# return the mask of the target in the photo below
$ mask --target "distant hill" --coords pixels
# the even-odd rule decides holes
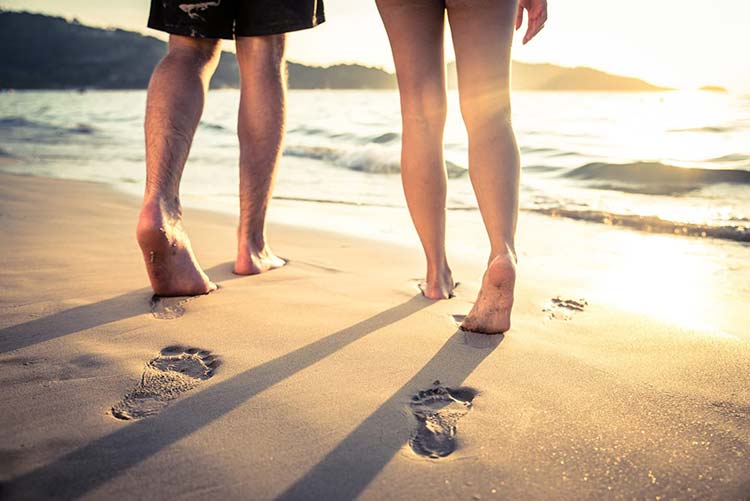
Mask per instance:
[[[70,88],[137,89],[146,87],[152,70],[164,53],[166,43],[155,38],[119,29],[103,29],[85,26],[62,18],[22,12],[0,11],[0,88],[27,89],[65,89]],[[665,89],[634,78],[612,75],[588,68],[565,68],[549,64],[532,64],[513,62],[513,88],[519,90],[593,90],[616,91],[652,91]],[[354,64],[318,67],[288,62],[290,88],[307,89],[323,88],[336,89],[392,89],[396,87],[395,75],[380,69]],[[237,87],[239,82],[236,59],[232,53],[224,52],[219,66],[212,80],[212,87]],[[449,85],[455,87],[455,64],[449,64]]]
[[[513,61],[512,66],[512,86],[514,90],[583,91],[663,91],[672,89],[657,86],[636,78],[609,74],[595,69],[585,67],[569,68],[546,63],[536,64]],[[457,82],[455,63],[449,63],[448,68],[448,86],[454,88]]]
[[[657,86],[636,78],[609,74],[595,69],[584,67],[569,68],[557,66],[550,64],[531,64],[514,62],[512,69],[512,77],[515,86],[529,90],[584,91],[662,91],[671,89]]]
[[[364,88],[377,89],[396,89],[395,75],[378,68],[368,67],[356,64],[342,64],[325,67],[308,66],[297,63],[288,62],[289,87],[300,89],[360,89]]]
[[[165,52],[165,43],[155,38],[119,29],[109,30],[84,26],[61,18],[29,13],[0,11],[0,88],[33,89],[97,88],[104,89],[138,89],[146,87],[153,69]],[[339,65],[323,68],[288,62],[290,88],[332,88],[339,89],[376,88],[396,88],[395,76],[383,70],[359,65]],[[237,87],[239,83],[238,68],[234,54],[225,51],[211,83],[214,88]]]

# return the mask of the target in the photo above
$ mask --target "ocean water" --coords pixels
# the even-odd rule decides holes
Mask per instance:
[[[523,156],[518,252],[521,278],[550,296],[583,297],[594,307],[607,305],[684,327],[686,334],[749,341],[750,258],[750,97],[701,92],[628,94],[519,92],[514,95],[514,122]],[[292,91],[289,95],[288,135],[269,218],[273,221],[358,235],[416,248],[419,243],[406,209],[399,176],[400,122],[398,93],[386,91]],[[141,195],[145,176],[142,126],[145,97],[144,91],[94,92],[21,92],[0,94],[0,171],[104,182],[133,195]],[[211,91],[181,185],[183,205],[238,214],[238,188],[236,122],[237,90]],[[456,93],[451,93],[445,144],[449,175],[447,245],[452,264],[458,258],[482,264],[490,250],[467,173],[467,138],[461,122]],[[482,276],[456,276],[467,292],[478,288]],[[233,258],[233,249],[226,249],[226,260]]]
[[[645,231],[746,242],[750,241],[750,97],[704,92],[629,93],[516,92],[513,97],[513,119],[522,153],[521,210]],[[393,91],[319,91],[290,91],[287,138],[275,198],[322,204],[351,204],[363,206],[405,207],[399,176],[400,122],[398,94]],[[7,171],[105,182],[128,192],[141,193],[144,176],[143,130],[144,91],[91,91],[87,92],[20,92],[0,94],[0,169]],[[193,204],[235,213],[237,205],[237,168],[236,109],[239,97],[237,90],[211,91],[191,153],[182,188],[183,197]],[[467,171],[467,137],[460,118],[457,93],[449,94],[449,114],[444,146],[449,176],[449,211],[477,211]]]

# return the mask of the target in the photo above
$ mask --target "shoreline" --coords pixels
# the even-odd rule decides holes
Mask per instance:
[[[556,220],[568,220],[633,231],[642,234],[656,234],[702,240],[710,244],[732,242],[750,249],[750,226],[734,226],[665,219],[655,215],[634,214],[596,210],[571,209],[563,207],[521,206],[518,211],[522,214],[533,214]],[[398,198],[384,202],[350,200],[282,193],[272,196],[273,204],[308,204],[324,206],[339,206],[375,210],[391,210],[401,213],[408,220],[405,203],[397,203]],[[3,164],[23,165],[27,160],[10,155],[0,158],[0,174],[15,175],[100,183],[128,196],[140,197],[142,181],[132,178],[121,178],[118,183],[113,179],[85,179],[78,177],[61,177],[48,172],[25,173],[12,169],[2,169]],[[235,198],[226,194],[219,196],[215,194],[203,195],[192,191],[183,194],[183,205],[228,215],[234,215],[239,211]],[[448,214],[463,212],[479,215],[479,208],[475,206],[449,205],[446,209]],[[306,164],[317,164],[318,160],[296,157],[284,157],[284,163],[297,167]],[[409,231],[402,231],[384,240],[398,243],[402,238],[409,238]],[[349,230],[343,233],[384,241],[377,236]],[[320,229],[341,233],[340,225],[331,225]],[[336,216],[334,212],[322,208],[321,212]],[[312,222],[308,220],[298,225],[307,226]],[[283,220],[284,224],[296,224]],[[270,217],[273,222],[273,212]]]
[[[664,101],[633,96],[607,100],[593,94],[573,101],[553,92],[541,100],[519,94],[516,105],[517,127],[524,157],[521,209],[554,210],[575,219],[595,220],[599,225],[612,220],[640,230],[656,229],[664,232],[725,237],[729,240],[747,240],[748,204],[742,182],[720,184],[727,174],[709,172],[718,169],[746,179],[744,109],[735,98],[719,99],[704,96],[696,102],[687,96],[674,96]],[[391,96],[367,92],[311,94],[291,91],[286,145],[289,153],[283,157],[275,192],[278,198],[308,198],[361,204],[405,206],[398,175],[400,127],[398,101]],[[54,91],[4,98],[1,135],[7,139],[4,149],[15,157],[3,170],[103,181],[140,195],[143,172],[142,125],[145,92],[137,91],[116,97],[95,92],[60,100]],[[191,196],[201,206],[234,213],[236,209],[236,125],[231,118],[236,112],[237,92],[211,93],[181,186],[186,206]],[[444,157],[464,174],[467,143],[456,96],[450,96]],[[450,178],[448,207],[476,211],[476,201],[467,175]],[[626,125],[635,126],[626,110],[655,114],[661,119],[637,136],[619,137]],[[714,111],[711,116],[692,114],[684,124],[671,124],[671,112],[693,105]],[[331,118],[312,111],[311,102],[322,109],[343,105],[351,112]],[[579,111],[576,102],[590,110],[580,128],[570,121]],[[691,172],[682,167],[700,168],[701,183],[693,183]],[[644,166],[648,167],[647,183],[637,183]],[[662,142],[665,148],[654,152],[648,145]],[[676,148],[681,141],[690,141],[692,149]],[[412,237],[407,230],[391,240]],[[675,190],[680,196],[667,196]]]
[[[0,279],[0,384],[6,390],[0,418],[0,483],[4,497],[183,497],[210,494],[231,498],[422,499],[705,497],[741,498],[750,488],[750,341],[744,334],[746,311],[729,297],[717,296],[728,310],[720,314],[728,327],[702,328],[679,275],[673,306],[658,301],[661,268],[679,257],[683,269],[703,245],[663,236],[587,228],[584,224],[524,217],[519,279],[512,328],[505,336],[468,337],[456,328],[456,318],[469,311],[483,267],[481,259],[453,260],[454,271],[462,283],[455,299],[433,303],[420,296],[413,281],[423,264],[420,249],[273,223],[269,232],[276,251],[292,260],[287,266],[256,277],[239,277],[230,273],[235,247],[235,218],[186,207],[186,224],[199,260],[221,287],[217,292],[173,304],[173,319],[158,319],[150,312],[148,282],[133,235],[138,200],[96,183],[0,174],[0,227],[2,232]],[[190,348],[215,371],[166,402],[156,415],[138,420],[117,420],[110,410],[124,400],[166,356]],[[639,269],[597,247],[606,243],[608,249],[626,249],[641,268],[640,255],[661,247],[666,256],[642,272],[654,280],[636,294],[638,301],[665,310],[658,314],[613,301],[592,284],[615,281],[615,292],[635,293],[627,279]],[[420,456],[409,444],[421,434],[419,413],[432,412],[456,425],[455,452],[439,460]],[[471,405],[420,398],[436,388],[449,388]],[[708,275],[727,278],[700,253]],[[588,304],[554,302],[554,295]],[[714,290],[697,288],[704,301]]]
[[[555,217],[535,210],[520,209],[518,229],[519,270],[528,282],[543,283],[549,279],[556,283],[563,283],[571,295],[586,296],[614,308],[678,322],[684,326],[749,340],[750,334],[743,326],[745,319],[739,311],[750,299],[750,247],[747,242],[707,237],[687,237],[667,232],[642,231],[625,225],[607,224],[576,218]],[[317,232],[362,242],[366,246],[386,245],[409,251],[414,255],[411,276],[416,277],[424,268],[420,244],[406,207],[321,203],[273,197],[267,220],[270,228],[279,227],[308,234]],[[478,209],[448,211],[446,243],[450,261],[470,270],[469,276],[455,276],[456,280],[478,290],[489,250],[489,245]],[[126,203],[140,204],[140,194],[109,182],[68,179],[51,176],[0,172],[0,176],[18,176],[51,181],[88,183],[120,195]],[[229,218],[233,225],[237,216],[229,206],[214,206],[189,194],[183,206],[187,212],[197,212],[215,218]],[[664,287],[647,294],[647,300],[641,297],[640,284],[662,279]],[[681,291],[676,299],[666,298],[674,281],[684,282],[684,287],[690,289],[701,287],[704,291]],[[630,247],[638,249],[638,259],[657,259],[643,270],[634,257],[626,256]],[[613,293],[609,282],[628,281],[625,292]],[[664,309],[690,308],[681,319],[678,314],[663,315]],[[543,292],[552,297],[565,293],[563,289]],[[575,276],[575,269],[589,269],[585,277]],[[592,280],[594,269],[607,277]],[[673,259],[673,255],[689,254],[690,258]],[[565,258],[565,264],[554,257],[558,253]],[[698,270],[701,277],[689,277]],[[611,271],[624,266],[625,270]]]

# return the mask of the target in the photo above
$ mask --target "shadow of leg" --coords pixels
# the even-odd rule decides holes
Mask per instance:
[[[408,404],[411,395],[421,388],[428,388],[437,378],[446,385],[458,387],[498,345],[503,339],[502,335],[486,336],[486,347],[478,349],[467,344],[464,332],[458,330],[424,367],[356,428],[332,451],[302,478],[284,492],[278,499],[285,500],[312,499],[355,499],[409,439],[411,423],[407,423],[403,410]],[[383,432],[389,430],[393,433],[384,436]]]
[[[241,405],[258,393],[320,361],[348,345],[382,328],[399,321],[432,304],[419,295],[408,301],[273,360],[243,372],[173,404],[158,416],[133,423],[111,434],[96,440],[48,464],[10,481],[7,487],[11,494],[28,498],[35,497],[76,498],[84,495],[101,484],[143,461],[182,438],[191,434]],[[188,416],[184,420],[178,416]]]
[[[136,290],[111,298],[94,303],[73,308],[66,310],[0,330],[0,354],[23,348],[102,325],[126,319],[149,312],[149,302],[152,296],[150,289],[145,288]],[[240,277],[231,273],[232,262],[228,262],[212,267],[206,272],[216,280],[226,281]]]

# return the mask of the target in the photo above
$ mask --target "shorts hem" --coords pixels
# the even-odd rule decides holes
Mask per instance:
[[[169,34],[185,36],[198,39],[212,39],[233,40],[234,36],[231,34],[207,34],[196,28],[189,26],[179,25],[181,26],[171,25],[167,25],[148,23],[147,27],[158,31],[165,32]]]
[[[233,40],[238,37],[269,36],[310,29],[324,23],[326,19],[322,19],[314,23],[306,23],[269,27],[261,29],[247,30],[236,32],[233,34],[206,34],[194,27],[181,25],[179,26],[148,23],[147,27],[152,29],[170,34],[185,36],[198,39],[212,39]]]
[[[235,30],[234,37],[243,37],[264,36],[275,35],[304,30],[313,28],[325,22],[325,18],[313,23],[305,23],[273,26],[250,30]]]

